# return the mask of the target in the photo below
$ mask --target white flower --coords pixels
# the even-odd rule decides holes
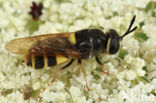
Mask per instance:
[[[151,2],[155,3],[155,1],[149,0],[100,0],[39,0],[34,0],[37,4],[42,2],[44,7],[43,10],[42,15],[36,23],[39,23],[38,30],[31,31],[32,35],[30,32],[28,22],[33,19],[28,13],[33,0],[4,0],[0,0],[0,103],[39,103],[37,102],[45,103],[49,102],[58,103],[124,103],[155,103],[156,99],[155,95],[156,85],[156,41],[156,20],[151,14],[156,10],[148,7],[149,12],[145,12],[149,3]],[[138,30],[126,36],[121,42],[122,48],[128,52],[123,59],[118,57],[118,53],[115,55],[109,55],[105,54],[101,56],[101,61],[104,65],[103,69],[111,74],[107,76],[98,70],[99,65],[93,58],[82,63],[82,66],[86,72],[86,77],[88,85],[91,91],[86,91],[86,82],[83,74],[79,67],[74,63],[65,70],[62,70],[55,82],[51,83],[52,75],[51,70],[37,70],[29,69],[26,65],[22,63],[22,57],[8,52],[5,48],[5,44],[9,41],[16,38],[50,33],[67,32],[74,32],[80,29],[84,29],[94,27],[106,32],[109,29],[115,29],[122,36],[128,28],[131,18],[136,14],[136,20],[133,26],[138,26]],[[140,32],[145,33],[148,39],[142,42],[140,42],[134,38],[134,33],[136,37],[136,32]],[[145,76],[147,73],[147,77],[151,82],[145,84],[137,78],[141,76]],[[32,90],[23,91],[28,85]],[[99,77],[98,81],[94,79],[95,74]],[[30,98],[25,98],[28,94],[26,93],[30,93]],[[132,83],[137,79],[138,84]],[[46,91],[41,91],[45,87]],[[143,25],[139,26],[142,21]],[[38,99],[42,99],[39,102]]]
[[[130,55],[126,55],[124,58],[124,59],[126,62],[126,63],[130,64],[134,58],[133,59]]]
[[[118,79],[121,80],[119,79],[124,79],[125,77],[125,72],[119,72],[117,76]]]
[[[78,97],[82,95],[80,89],[73,86],[70,88],[70,93],[71,93],[73,97]]]
[[[141,69],[144,65],[145,67],[145,63],[143,59],[137,58],[135,59],[133,59],[131,63],[132,68],[135,69]]]
[[[35,82],[36,83],[33,83],[32,87],[35,91],[36,90],[40,88],[40,82]]]
[[[122,44],[123,45],[123,49],[125,49],[129,52],[127,53],[133,56],[134,55],[138,55],[139,47],[139,43],[136,39],[128,37],[130,36],[133,34],[129,35],[123,39]]]
[[[128,80],[134,80],[136,77],[136,73],[135,72],[131,70],[127,70],[126,72],[125,70],[125,78]]]
[[[46,73],[47,74],[43,74],[41,78],[41,79],[44,83],[49,77],[50,76]]]
[[[0,74],[0,82],[4,82],[5,78],[6,79],[4,75],[1,73]]]
[[[138,76],[144,76],[145,75],[145,71],[141,69],[136,69],[136,72]]]

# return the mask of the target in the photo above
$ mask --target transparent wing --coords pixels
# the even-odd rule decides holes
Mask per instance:
[[[35,45],[37,44],[35,43],[41,42],[39,43],[45,42],[43,43],[47,42],[44,40],[53,40],[58,37],[62,37],[67,38],[69,37],[69,34],[73,33],[71,32],[67,33],[63,33],[53,34],[46,34],[37,36],[29,37],[15,39],[6,44],[5,48],[9,51],[16,54],[24,55],[28,53],[29,49],[33,47]],[[53,47],[49,48],[52,49],[52,48]]]

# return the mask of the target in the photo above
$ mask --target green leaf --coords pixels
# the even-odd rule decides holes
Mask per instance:
[[[4,96],[5,96],[12,93],[13,91],[13,89],[8,89],[3,91],[0,93]]]
[[[154,88],[151,92],[155,97],[156,95],[155,89]]]
[[[113,93],[113,89],[109,89],[109,94],[108,92],[109,95]]]
[[[85,96],[87,101],[89,98],[89,92],[85,89],[83,89],[83,93]]]
[[[96,81],[100,79],[100,76],[96,74],[93,72],[90,73],[94,76],[93,77]]]
[[[142,69],[147,72],[147,67],[145,65]]]
[[[143,54],[139,52],[139,57],[142,58],[143,58]]]
[[[125,58],[123,57],[129,53],[124,49],[120,49],[119,56],[122,60],[123,59]]]
[[[94,78],[96,81],[100,79],[100,76],[96,74],[95,73]]]
[[[156,2],[154,1],[152,1],[148,3],[145,9],[145,11],[146,13],[150,11],[151,11],[151,15],[152,17],[156,17],[156,12],[153,10],[156,9]]]
[[[156,17],[156,12],[152,12],[152,17]]]
[[[40,92],[38,91],[31,91],[30,93],[26,94],[25,95],[25,99],[29,99],[31,96],[31,98],[35,98],[38,97],[38,96]]]
[[[136,32],[133,37],[140,42],[141,42],[148,41],[146,40],[150,37],[147,37],[147,35],[145,33],[141,32]]]
[[[143,21],[139,23],[139,25],[141,28],[144,24],[144,21]]]
[[[41,23],[40,21],[35,21],[32,19],[30,19],[27,24],[27,26],[31,35],[33,32],[38,30],[39,26]]]
[[[154,10],[156,7],[156,2],[154,1],[152,1],[148,3],[145,9],[145,12],[148,12],[150,10]]]
[[[70,2],[72,1],[68,0],[56,0],[56,2],[62,4],[60,3],[64,3],[67,2],[65,3]]]
[[[97,66],[95,70],[98,72],[102,72],[101,71]]]
[[[104,18],[106,19],[111,19],[112,17],[119,16],[118,12],[116,11],[115,11],[111,14],[113,15],[108,15],[108,16]]]
[[[108,20],[112,18],[112,16],[108,16],[104,18],[107,19],[108,19]]]
[[[118,16],[119,15],[117,11],[115,11],[114,13],[113,11],[113,16]]]
[[[135,79],[131,81],[131,86],[128,88],[131,88],[139,83],[137,79]]]
[[[70,79],[72,76],[72,74],[68,72],[66,76],[62,76],[62,78],[60,78],[66,82],[66,87],[70,87],[70,83],[71,85],[70,80]]]
[[[139,80],[145,83],[150,83],[151,81],[145,76],[141,76],[143,77],[138,77]]]

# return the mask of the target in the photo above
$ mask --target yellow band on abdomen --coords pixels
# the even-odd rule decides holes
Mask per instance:
[[[61,56],[56,56],[57,65],[65,62],[69,59],[68,58]]]

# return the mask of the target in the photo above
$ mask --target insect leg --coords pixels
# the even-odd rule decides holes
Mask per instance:
[[[67,64],[60,69],[62,70],[66,68],[72,64],[74,60],[75,59],[71,59],[71,61]]]
[[[59,72],[69,66],[73,63],[74,59],[71,59],[71,61],[63,67],[60,69],[58,69],[54,76],[54,78],[51,82],[53,83],[56,79],[58,75],[58,71]]]
[[[90,91],[90,87],[89,89],[88,84],[87,82],[85,70],[82,68],[81,63],[81,59],[78,59],[78,65],[81,70],[83,73],[86,84],[86,86],[88,90],[89,91]]]
[[[97,56],[96,55],[96,59],[95,57],[97,63],[101,65],[100,66],[99,68],[103,73],[108,75],[109,73],[110,72],[105,72],[103,69],[104,66],[101,62]]]
[[[62,71],[64,69],[69,66],[73,63],[74,59],[71,59],[71,61],[63,67],[62,68],[57,70],[55,74],[53,80],[52,78],[51,83],[53,83],[56,79],[58,75],[58,72]],[[48,88],[50,85],[51,84],[48,84]],[[45,89],[42,90],[45,91],[46,87]],[[52,68],[52,67],[51,66],[51,68]]]
[[[103,65],[97,56],[96,57],[96,62],[101,65]]]
[[[53,83],[56,79],[58,75],[58,72],[62,71],[60,70],[62,69],[58,69],[55,74],[53,80],[51,82]]]

